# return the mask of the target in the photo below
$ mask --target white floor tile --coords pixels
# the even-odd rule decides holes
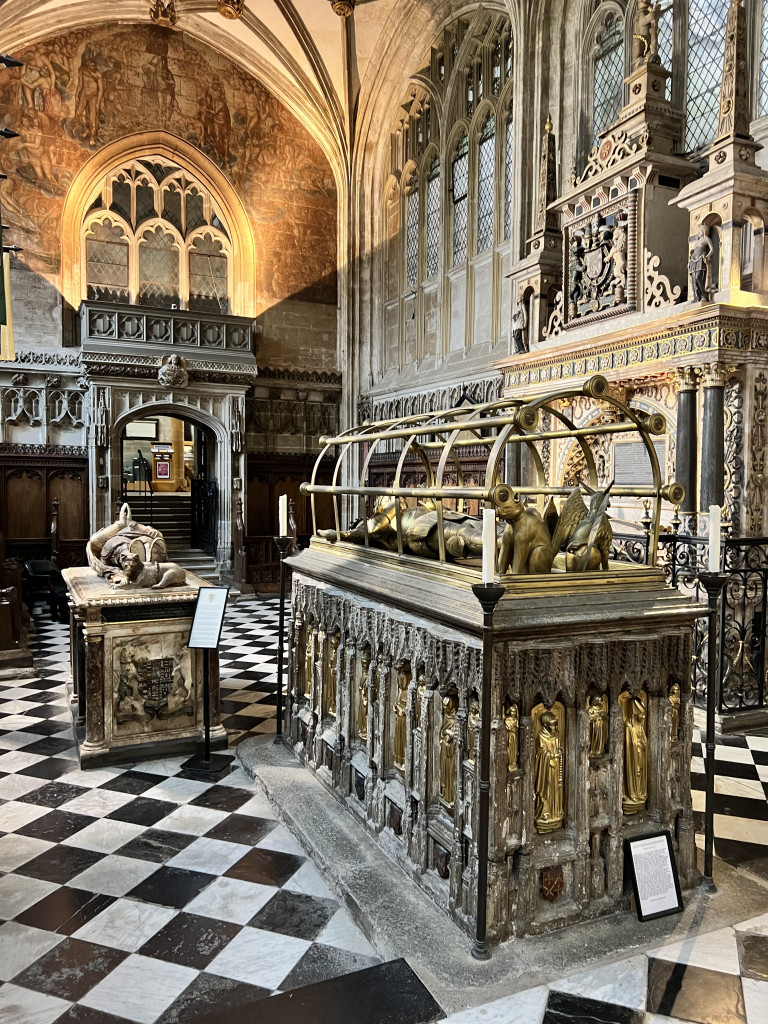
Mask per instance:
[[[93,892],[116,896],[123,896],[155,872],[161,865],[151,862],[113,854],[106,857],[70,880],[69,886],[80,888]]]
[[[768,983],[749,978],[742,978],[742,986],[747,1020],[747,1024],[768,1024]]]
[[[236,814],[246,815],[268,819],[272,819],[276,818],[275,812],[268,800],[259,792],[245,803],[237,810]]]
[[[178,804],[184,804],[194,799],[210,788],[210,784],[178,777],[170,777],[163,780],[153,787],[142,794],[146,798],[165,800]]]
[[[294,874],[283,887],[290,891],[322,898],[334,899],[334,896],[316,869],[310,861],[306,861]]]
[[[136,766],[136,770],[143,772],[165,776],[172,776],[178,773],[181,769],[181,762],[189,759],[189,754],[177,757],[142,762]]]
[[[10,872],[28,861],[52,848],[55,844],[39,839],[10,833],[0,838],[0,872]]]
[[[23,750],[12,750],[7,753],[0,755],[0,771],[8,773],[19,771],[32,765],[47,759],[44,755],[40,755],[27,752]],[[3,728],[17,728],[8,724],[7,720],[4,720]],[[26,724],[30,724],[27,720]]]
[[[715,814],[715,837],[750,843],[760,844],[768,846],[768,821],[744,818],[728,815]],[[768,857],[768,849],[765,853]],[[765,767],[768,772],[768,766]]]
[[[0,800],[10,801],[15,800],[45,785],[47,780],[34,777],[17,774],[13,774],[0,779]]]
[[[196,840],[167,862],[168,866],[200,871],[216,875],[222,875],[248,852],[251,847],[241,844],[217,840],[203,837]]]
[[[735,926],[736,932],[744,932],[764,934],[768,935],[768,914],[764,914],[750,919]]]
[[[90,788],[101,786],[117,778],[129,769],[124,766],[115,766],[102,768],[84,769],[76,768],[62,777],[61,781],[70,784]]]
[[[749,748],[753,750],[768,751],[768,736],[748,736],[746,737]]]
[[[179,807],[155,824],[154,829],[175,831],[195,835],[202,835],[229,816],[227,812],[201,807],[184,805]]]
[[[60,887],[55,883],[13,874],[6,874],[0,880],[0,919],[9,921]]]
[[[138,955],[132,954],[84,997],[79,1001],[84,1005],[107,1012],[114,1012],[117,1007],[121,1016],[141,1024],[152,1024],[196,977],[199,972],[190,968]]]
[[[67,812],[72,812],[88,816],[102,818],[135,799],[134,795],[122,792],[100,789],[93,789],[78,796],[62,805],[61,809]]]
[[[541,1024],[549,993],[547,986],[540,986],[457,1013],[445,1019],[444,1024]]]
[[[45,738],[44,734],[40,734],[24,732],[13,732],[0,736],[0,750],[10,751],[24,748],[37,741]]]
[[[221,877],[216,879],[185,907],[186,912],[243,925],[247,923],[279,890],[277,888],[225,877]]]
[[[113,853],[141,834],[146,830],[144,826],[112,819],[99,819],[64,840],[62,845],[73,846],[105,853]]]
[[[638,1010],[644,1010],[646,1003],[647,975],[647,956],[636,956],[593,970],[574,975],[551,984],[553,990],[577,995],[623,1006]]]
[[[74,937],[95,943],[135,953],[147,941],[174,918],[178,912],[174,909],[128,899],[119,899],[74,933]]]
[[[648,951],[648,956],[668,961],[673,961],[724,973],[740,975],[740,965],[735,934],[733,928],[723,928],[712,932],[699,935],[665,945]]]
[[[714,790],[717,794],[741,797],[758,800],[764,803],[766,798],[761,782],[756,780],[749,780],[737,779],[725,776],[716,776]]]
[[[62,941],[65,936],[44,930],[28,927],[13,921],[8,921],[0,927],[0,981],[9,981]]]
[[[216,956],[206,969],[208,973],[216,974],[270,989],[277,988],[310,946],[311,942],[254,928],[246,928],[237,935],[221,953]]]
[[[259,848],[268,849],[277,852],[287,853],[299,856],[306,856],[305,851],[296,839],[285,826],[279,824],[266,836],[256,844]]]
[[[376,951],[353,920],[351,916],[345,909],[341,908],[331,919],[315,940],[319,943],[332,946],[367,956],[374,957],[378,955]]]
[[[4,1024],[53,1024],[69,1007],[72,1003],[50,995],[34,991],[7,983],[0,988],[0,1021]]]

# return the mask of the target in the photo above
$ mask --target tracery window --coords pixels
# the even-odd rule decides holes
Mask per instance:
[[[686,126],[685,149],[689,152],[700,148],[712,140],[717,129],[720,85],[721,81],[724,47],[725,25],[728,5],[716,0],[689,0],[686,105]]]
[[[434,278],[438,272],[440,237],[440,176],[439,161],[436,157],[431,165],[427,182],[426,235],[426,279]]]
[[[759,80],[757,102],[757,116],[761,117],[768,114],[768,0],[760,0],[760,27],[759,38],[760,42],[759,53]]]
[[[616,118],[622,105],[623,93],[624,59],[624,46],[623,19],[613,11],[609,11],[605,16],[595,38],[592,66],[592,120],[594,141],[597,142],[599,136]]]
[[[514,125],[511,112],[507,116],[505,138],[505,153],[504,190],[505,194],[504,203],[504,239],[510,239],[511,230],[513,176],[514,166],[513,162],[514,154]]]
[[[477,218],[477,251],[480,252],[491,247],[493,243],[494,227],[494,166],[495,144],[495,118],[489,114],[483,125],[478,150]]]
[[[407,197],[406,230],[406,281],[409,287],[414,287],[418,282],[418,245],[419,195],[418,188],[414,185]]]
[[[133,160],[107,175],[83,222],[82,240],[87,298],[120,303],[131,303],[167,308],[172,306],[216,313],[229,313],[231,244],[223,216],[205,187],[182,167],[161,159]]]
[[[461,137],[452,165],[453,221],[453,254],[452,265],[456,266],[466,261],[467,255],[468,199],[469,166],[468,161],[468,141],[466,136]]]

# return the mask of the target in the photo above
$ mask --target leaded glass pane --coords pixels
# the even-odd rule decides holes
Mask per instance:
[[[624,61],[623,42],[623,24],[621,19],[608,14],[605,21],[604,28],[599,32],[596,40],[598,48],[593,65],[593,135],[596,142],[601,132],[615,120],[622,106]]]
[[[472,68],[467,72],[466,79],[466,112],[467,116],[471,116],[474,110],[474,78]]]
[[[758,116],[768,115],[768,0],[762,0],[761,9],[759,76],[758,103]]]
[[[429,280],[437,275],[439,258],[440,230],[440,186],[439,163],[436,159],[432,165],[427,185],[426,236],[426,276]]]
[[[222,244],[207,233],[204,237],[196,239],[189,253],[189,299],[188,308],[192,310],[228,314],[227,257],[222,251]]]
[[[112,201],[110,205],[110,209],[119,214],[129,223],[131,222],[131,184],[122,177],[113,183],[112,188]]]
[[[407,198],[406,252],[406,279],[408,285],[414,287],[418,280],[418,230],[419,196],[417,189],[412,189]]]
[[[136,187],[136,227],[140,226],[143,222],[156,216],[155,201],[155,193],[153,188],[146,184],[140,183]]]
[[[203,197],[194,189],[187,193],[186,200],[186,234],[189,234],[206,223],[204,212],[204,206]]]
[[[514,143],[513,120],[509,115],[506,125],[505,148],[505,196],[504,219],[504,238],[509,239],[511,235],[511,220],[513,173]]]
[[[172,235],[159,226],[146,232],[139,242],[139,292],[137,298],[138,304],[163,307],[167,307],[173,304],[179,305],[179,252]]]
[[[478,185],[477,198],[478,206],[477,229],[477,251],[480,252],[491,247],[493,243],[494,195],[494,162],[495,122],[492,116],[484,122],[478,154]]]
[[[86,272],[87,298],[94,300],[129,303],[128,278],[128,244],[121,226],[114,224],[108,219],[103,222],[92,225],[86,240]]]
[[[689,152],[703,147],[713,139],[717,129],[725,27],[728,5],[720,0],[689,0],[688,58],[687,77],[686,132],[685,147]]]
[[[164,190],[163,195],[163,218],[173,224],[176,229],[182,231],[181,194],[177,188],[173,186]]]
[[[673,5],[671,1],[661,5],[658,24],[658,34],[659,56],[662,66],[669,71],[673,71]],[[666,81],[666,99],[669,100],[671,96],[671,78]]]
[[[455,266],[467,260],[467,233],[468,219],[467,215],[468,189],[468,141],[465,135],[460,142],[452,166],[453,218],[453,256],[452,265]]]

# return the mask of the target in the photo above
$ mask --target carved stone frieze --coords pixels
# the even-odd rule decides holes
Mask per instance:
[[[569,225],[567,231],[565,276],[567,289],[566,326],[592,316],[612,312],[624,312],[635,307],[635,237],[636,197],[631,193],[621,201],[607,206],[599,211],[591,211]]]
[[[0,455],[25,457],[29,456],[83,458],[87,457],[87,450],[86,446],[44,444],[26,444],[0,443]]]
[[[646,309],[657,308],[675,304],[680,298],[682,290],[680,286],[672,286],[668,277],[660,272],[661,259],[646,249],[644,263],[645,273],[644,304]]]
[[[768,411],[768,379],[763,371],[755,377],[753,390],[749,460],[750,470],[747,503],[747,531],[750,536],[763,536],[765,528],[766,499],[766,450]]]
[[[735,532],[740,535],[744,494],[744,386],[742,381],[734,378],[726,383],[724,397],[725,427],[725,503]]]
[[[382,397],[378,396],[370,396],[370,410],[368,418],[375,420],[388,420],[441,409],[458,407],[462,402],[477,404],[493,401],[500,396],[501,379],[497,376],[482,380],[460,384],[438,386],[432,390],[408,394]]]

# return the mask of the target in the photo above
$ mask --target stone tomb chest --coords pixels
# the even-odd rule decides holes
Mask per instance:
[[[202,738],[203,708],[202,684],[204,652],[187,648],[198,588],[209,584],[187,572],[185,585],[166,590],[114,588],[89,567],[63,570],[70,596],[71,674],[85,736],[80,745],[81,765],[90,766],[134,759],[147,759],[185,751],[194,752]],[[212,650],[210,668],[212,746],[226,746],[226,732],[219,722],[219,688],[218,653]]]

